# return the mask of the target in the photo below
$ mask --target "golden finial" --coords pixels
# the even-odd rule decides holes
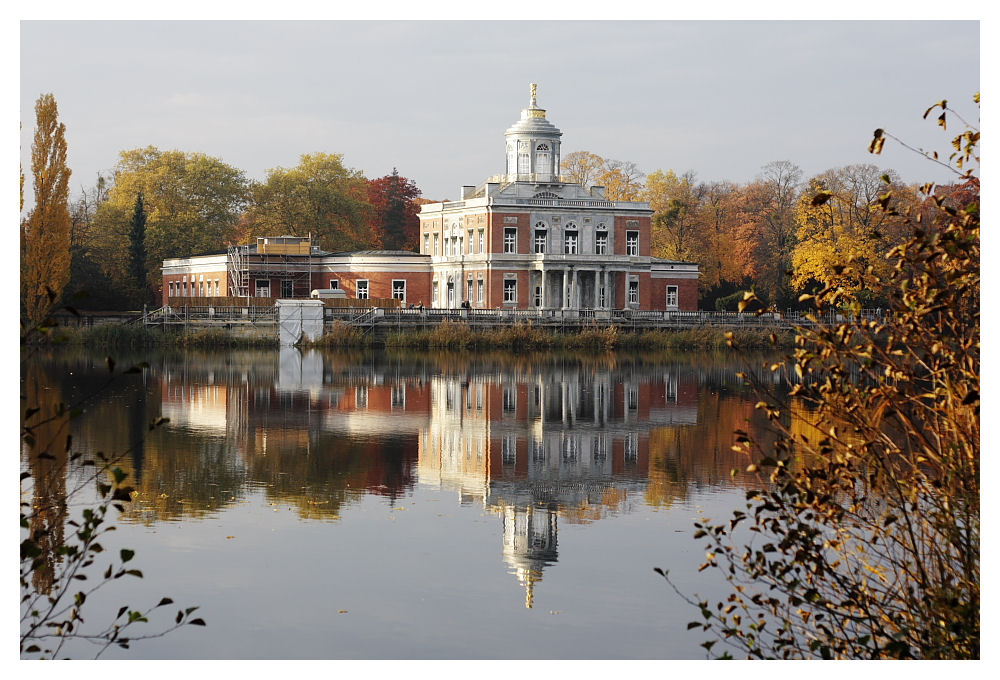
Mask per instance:
[[[536,94],[537,96],[537,83],[530,83],[531,95],[531,99],[530,106],[533,108],[537,107]]]

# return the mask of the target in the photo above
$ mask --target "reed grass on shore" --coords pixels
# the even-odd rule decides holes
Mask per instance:
[[[492,349],[522,351],[549,350],[596,351],[694,350],[726,348],[727,330],[714,327],[646,330],[636,332],[626,331],[614,326],[595,326],[578,331],[563,333],[526,322],[493,329],[474,329],[465,322],[446,321],[432,329],[391,333],[386,338],[383,345],[388,348],[474,350]],[[63,343],[106,348],[137,348],[164,346],[188,348],[278,347],[278,339],[271,329],[241,329],[237,332],[223,328],[154,328],[138,325],[105,324],[91,327],[60,327],[53,329],[43,342]],[[337,320],[317,341],[304,341],[303,346],[313,348],[369,348],[376,345],[372,337],[359,328]],[[733,330],[733,337],[742,349],[772,349],[771,330],[753,328]],[[777,347],[793,347],[794,333],[777,332]]]

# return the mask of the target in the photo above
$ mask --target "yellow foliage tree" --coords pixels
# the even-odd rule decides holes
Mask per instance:
[[[596,178],[603,170],[605,163],[605,159],[599,155],[586,151],[574,151],[562,157],[561,162],[561,174],[566,181],[578,183],[587,189],[596,182]]]
[[[605,195],[609,200],[618,201],[640,201],[643,190],[642,182],[643,174],[633,162],[628,161],[606,160],[602,169],[597,175],[595,180],[598,185],[605,187]]]
[[[68,204],[68,183],[71,172],[66,164],[65,125],[58,122],[58,108],[52,93],[40,96],[35,105],[36,129],[32,146],[32,167],[35,207],[20,224],[21,280],[21,297],[22,315],[30,325],[38,324],[46,318],[70,279],[70,252],[71,222]]]
[[[809,187],[801,196],[795,210],[798,242],[792,254],[793,275],[792,286],[801,291],[811,282],[842,288],[859,300],[885,294],[885,288],[872,289],[875,281],[887,281],[891,268],[884,256],[903,234],[890,213],[880,202],[895,187],[891,175],[868,163],[831,170],[810,180]],[[857,275],[869,268],[871,275],[864,286]]]
[[[695,261],[697,246],[698,232],[695,216],[699,202],[693,174],[689,173],[679,176],[672,170],[664,171],[657,169],[646,176],[646,186],[642,198],[649,202],[654,214],[652,220],[651,253],[655,257],[683,261]]]
[[[374,208],[368,203],[368,186],[362,172],[344,167],[342,154],[316,153],[302,155],[298,166],[291,168],[275,168],[269,171],[266,182],[253,186],[251,205],[245,230],[255,230],[259,234],[283,234],[304,236],[310,233],[319,239],[321,247],[330,250],[349,250],[375,247],[376,239],[367,218]]]
[[[121,152],[115,173],[115,184],[95,214],[91,256],[102,264],[105,272],[116,284],[122,286],[128,281],[127,264],[130,221],[137,195],[142,193],[147,214],[146,238],[147,272],[158,272],[163,258],[187,256],[215,251],[236,240],[239,219],[246,202],[247,183],[243,172],[217,159],[198,152],[164,151],[150,146]]]

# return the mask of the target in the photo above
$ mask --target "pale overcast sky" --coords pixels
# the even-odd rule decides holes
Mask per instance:
[[[926,108],[942,98],[979,124],[972,95],[980,89],[980,26],[978,21],[726,21],[643,21],[564,22],[428,21],[281,21],[241,22],[22,21],[20,25],[20,82],[21,160],[28,175],[35,100],[41,93],[54,93],[66,128],[73,196],[113,169],[120,151],[145,146],[206,153],[263,180],[269,168],[294,166],[303,152],[343,153],[345,164],[373,178],[398,170],[432,199],[457,198],[460,185],[477,183],[504,170],[504,132],[529,102],[529,82],[538,82],[538,103],[563,133],[563,155],[578,149],[636,163],[641,170],[694,171],[700,180],[750,181],[771,160],[792,160],[809,176],[840,165],[871,162],[898,171],[905,181],[948,180],[931,164],[889,143],[881,158],[866,153],[874,128],[883,127],[914,145],[947,153],[949,138],[921,117]],[[31,206],[29,173],[24,205]]]

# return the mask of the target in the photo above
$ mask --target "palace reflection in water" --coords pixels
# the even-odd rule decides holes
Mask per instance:
[[[344,507],[369,494],[386,497],[393,504],[419,483],[454,492],[462,504],[478,504],[497,516],[502,526],[502,559],[524,587],[525,605],[531,608],[535,589],[546,568],[557,562],[559,523],[585,523],[630,510],[636,503],[663,507],[685,499],[691,488],[733,484],[729,471],[741,463],[730,449],[733,430],[757,419],[736,373],[742,366],[721,366],[717,360],[699,364],[696,357],[648,363],[637,358],[611,357],[586,361],[545,355],[540,358],[354,355],[284,349],[279,352],[244,352],[160,357],[139,382],[92,409],[76,436],[93,450],[123,450],[132,445],[129,471],[138,491],[126,520],[150,523],[216,513],[260,490],[269,502],[293,506],[303,519],[338,520]],[[161,415],[171,422],[142,441],[127,434],[136,422],[148,422]],[[87,375],[88,359],[68,360],[79,375]],[[130,404],[131,412],[120,416],[122,403]]]

